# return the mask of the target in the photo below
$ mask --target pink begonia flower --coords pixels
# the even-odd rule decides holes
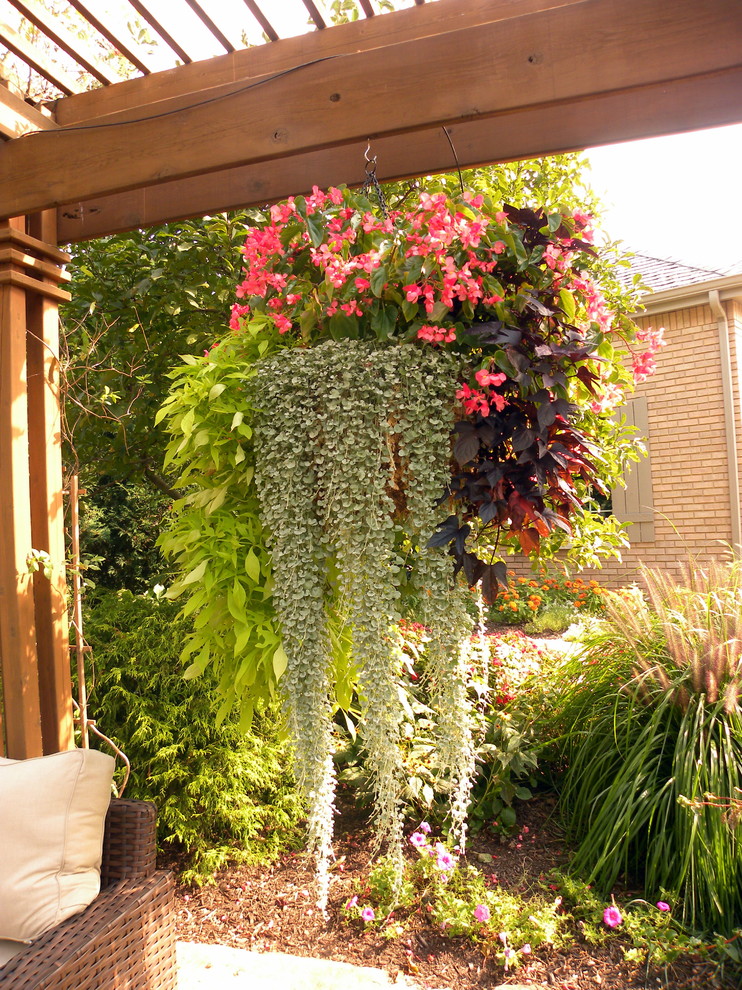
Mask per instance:
[[[418,827],[418,831],[426,835],[427,835],[431,832],[431,828],[430,824],[423,820]]]
[[[489,385],[494,386],[498,386],[504,383],[507,377],[503,372],[492,373],[484,367],[475,374],[475,379],[481,386],[485,386]]]
[[[372,922],[375,918],[375,913],[373,909],[369,907],[363,909],[361,913],[361,917],[364,922]]]
[[[409,842],[414,846],[418,848],[422,848],[427,844],[427,840],[425,835],[420,831],[416,831],[410,835]]]
[[[475,195],[470,191],[468,190],[464,192],[463,197],[464,201],[468,203],[478,210],[483,205],[484,198],[481,194]]]
[[[358,896],[354,895],[346,904],[346,909],[351,909],[357,906],[358,902]]]
[[[614,905],[606,908],[603,914],[603,921],[606,926],[610,928],[615,928],[621,925],[623,920],[622,916],[618,908]]]
[[[491,916],[488,906],[484,904],[480,904],[475,908],[473,913],[476,920],[483,923],[488,922]]]
[[[666,912],[670,911],[670,905],[664,901],[660,901],[656,903],[656,907],[661,911]]]

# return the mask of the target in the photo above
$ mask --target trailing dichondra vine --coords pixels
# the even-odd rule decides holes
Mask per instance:
[[[273,561],[276,606],[288,659],[283,684],[295,740],[298,773],[307,793],[332,795],[333,783],[330,756],[328,676],[331,669],[351,663],[361,698],[364,741],[373,778],[379,839],[387,839],[401,867],[401,824],[398,804],[402,772],[398,741],[400,719],[397,680],[400,663],[398,636],[401,586],[435,520],[432,506],[446,479],[449,465],[442,442],[452,428],[455,361],[451,356],[433,351],[349,341],[330,342],[305,350],[286,350],[258,365],[253,399],[260,411],[256,420],[256,480]],[[449,626],[454,597],[448,566],[427,568],[425,585],[417,589],[439,605],[435,628]],[[323,861],[331,830],[331,801],[324,801],[324,816],[310,819],[310,839]],[[466,739],[468,722],[465,692],[449,694],[448,724],[456,727],[457,744]],[[350,629],[350,657],[332,651],[329,618],[332,614]],[[459,684],[458,643],[440,662],[439,680]],[[409,394],[426,410],[427,435],[421,437],[418,417],[410,416]],[[405,557],[400,549],[405,538],[410,550]],[[454,761],[459,776],[467,772]]]

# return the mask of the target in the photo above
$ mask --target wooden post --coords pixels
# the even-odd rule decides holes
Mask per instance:
[[[0,263],[0,479],[0,653],[2,672],[5,748],[8,757],[18,759],[40,756],[43,750],[42,743],[33,590],[33,583],[27,568],[26,557],[32,546],[31,538],[26,373],[26,291],[16,280],[23,274],[22,267],[8,257]],[[22,233],[25,225],[22,220],[11,220],[7,227],[0,229],[0,248],[11,242],[14,233]]]
[[[58,299],[45,294],[29,293],[27,304],[27,334],[30,501],[33,547],[49,554],[52,566],[50,578],[39,569],[34,576],[34,591],[43,749],[46,754],[74,747],[74,741],[65,574],[64,516],[61,447],[62,440],[60,383]],[[32,253],[56,267],[67,262],[69,258],[56,248],[56,211],[48,211],[30,218],[29,231],[43,244]],[[45,286],[54,288],[61,275],[40,273]]]
[[[56,315],[57,304],[69,297],[57,284],[65,278],[61,266],[67,257],[44,239],[27,234],[25,219],[14,219],[0,229],[0,478],[0,661],[2,668],[4,737],[7,756],[22,759],[73,746],[71,698],[64,589],[64,561],[58,373],[58,331]],[[27,562],[31,549],[46,551],[51,557],[53,574],[51,582],[41,574],[32,579]],[[37,220],[37,233],[49,236],[49,219]]]

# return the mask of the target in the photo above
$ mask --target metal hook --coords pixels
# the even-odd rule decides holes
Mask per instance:
[[[368,139],[367,147],[364,153],[366,165],[365,166],[365,172],[368,177],[376,176],[375,175],[377,160],[377,156],[370,157],[369,153],[371,149],[370,139]]]
[[[364,155],[366,164],[365,166],[366,180],[362,187],[362,194],[369,195],[372,189],[377,197],[381,213],[385,220],[388,218],[388,210],[387,205],[376,175],[376,169],[377,159],[376,155],[370,157],[371,146],[370,139],[367,139],[367,146]]]

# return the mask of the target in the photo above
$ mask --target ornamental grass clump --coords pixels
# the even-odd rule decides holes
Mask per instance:
[[[667,893],[681,900],[683,921],[697,928],[730,933],[742,920],[742,832],[740,820],[729,811],[742,783],[742,720],[740,709],[742,682],[742,563],[687,567],[680,581],[665,572],[645,568],[642,572],[646,593],[610,597],[604,627],[587,640],[583,653],[566,661],[562,674],[565,691],[559,703],[558,721],[563,731],[562,752],[568,764],[560,799],[573,837],[579,842],[572,867],[606,894],[621,874],[641,881],[650,900]]]

